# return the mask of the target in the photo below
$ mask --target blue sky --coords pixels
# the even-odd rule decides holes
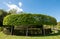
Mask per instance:
[[[60,21],[60,0],[0,0],[0,9],[8,10],[14,8],[15,8],[19,11],[29,12],[33,13],[42,14],[46,14],[54,17],[58,20],[56,21]]]

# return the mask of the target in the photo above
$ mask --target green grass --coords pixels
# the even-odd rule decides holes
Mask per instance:
[[[20,36],[8,35],[3,34],[5,33],[0,32],[0,39],[60,39],[60,35],[52,36]]]

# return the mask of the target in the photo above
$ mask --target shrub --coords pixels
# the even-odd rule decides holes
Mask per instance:
[[[4,28],[0,27],[0,31],[3,31],[3,29]]]
[[[3,32],[5,34],[10,35],[11,33],[11,27],[4,27]]]

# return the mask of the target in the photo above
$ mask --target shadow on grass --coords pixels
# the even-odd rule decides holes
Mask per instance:
[[[33,34],[33,35],[30,34],[27,36],[32,37],[40,37],[51,36],[56,36],[60,35],[60,31],[59,29],[58,33],[51,34],[43,35],[39,34],[37,35]],[[17,30],[14,34],[14,36],[26,36],[25,32],[24,34],[19,32],[18,34]]]
[[[27,35],[30,37],[40,37],[51,36],[55,36],[60,35],[60,29],[58,33],[51,34],[43,35],[40,34],[36,35]],[[21,34],[23,33],[19,34],[15,34],[15,36],[26,36],[26,34]]]

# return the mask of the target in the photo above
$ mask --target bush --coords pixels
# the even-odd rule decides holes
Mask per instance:
[[[0,27],[0,31],[3,31],[3,29],[4,28]]]
[[[7,27],[3,29],[3,33],[9,35],[11,34],[11,28],[9,27]]]

